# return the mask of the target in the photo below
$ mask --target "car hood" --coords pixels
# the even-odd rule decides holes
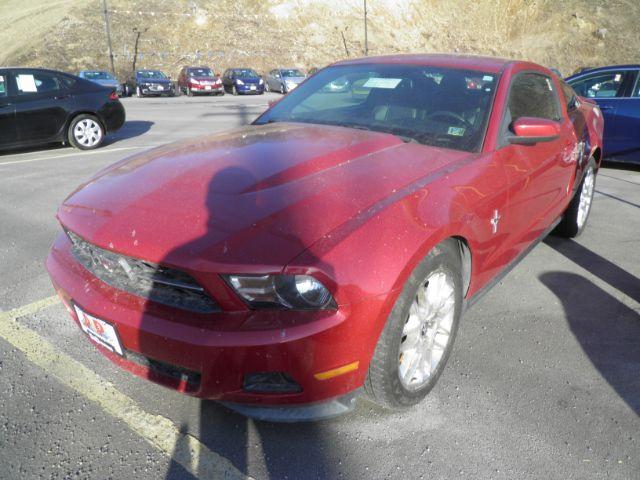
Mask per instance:
[[[284,77],[285,82],[289,82],[298,84],[304,81],[305,79],[305,77]]]
[[[188,77],[188,80],[192,80],[194,79],[198,81],[207,81],[214,82],[219,80],[219,77],[215,76],[216,77],[204,76],[197,76],[195,77]]]
[[[236,78],[235,81],[237,81],[239,80],[245,83],[259,83],[262,79],[259,77],[253,77],[251,78]]]
[[[172,80],[166,79],[158,79],[142,78],[138,78],[137,81],[139,83],[147,83],[166,84],[170,84]]]
[[[409,194],[413,184],[469,154],[404,142],[394,135],[332,126],[276,123],[249,127],[168,145],[133,156],[102,171],[68,197],[59,210],[58,217],[64,226],[98,246],[150,261],[202,271],[254,271],[280,269],[310,245],[368,208],[394,200],[398,193]]]

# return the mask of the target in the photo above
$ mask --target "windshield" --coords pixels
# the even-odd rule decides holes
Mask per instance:
[[[84,78],[91,80],[112,80],[116,79],[109,73],[104,71],[87,71],[89,72],[84,72]]]
[[[236,78],[255,78],[259,76],[253,69],[235,69],[234,72]]]
[[[159,71],[146,70],[148,71],[139,71],[137,75],[141,78],[150,79],[166,79],[166,75]]]
[[[191,77],[213,77],[214,75],[211,69],[207,68],[192,68],[188,70],[188,76]]]
[[[304,75],[300,70],[294,69],[282,69],[281,72],[282,77],[304,77]]]
[[[261,124],[281,121],[332,125],[390,133],[400,136],[406,141],[414,141],[422,144],[467,151],[477,151],[481,148],[490,111],[498,75],[476,71],[427,66],[401,65],[346,65],[326,68],[287,95],[257,120],[254,124]]]

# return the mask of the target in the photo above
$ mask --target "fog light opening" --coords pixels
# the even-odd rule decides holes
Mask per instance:
[[[288,373],[282,372],[259,372],[255,373],[250,373],[245,375],[243,385],[243,390],[247,392],[258,393],[298,393],[302,391],[301,387]]]

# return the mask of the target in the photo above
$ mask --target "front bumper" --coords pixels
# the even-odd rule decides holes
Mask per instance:
[[[245,94],[260,94],[264,93],[264,84],[260,85],[254,84],[247,84],[243,85],[236,85],[236,89],[238,93]]]
[[[224,89],[222,84],[210,85],[194,85],[190,84],[188,87],[191,92],[196,93],[221,93]]]
[[[153,85],[149,86],[145,85],[141,85],[140,88],[143,95],[165,95],[174,93],[174,89],[172,85],[159,85],[157,86]]]
[[[98,349],[113,362],[136,375],[193,396],[218,400],[229,403],[235,409],[258,418],[276,418],[273,410],[262,411],[261,407],[301,405],[312,407],[288,414],[295,420],[332,416],[353,407],[351,400],[339,399],[362,386],[377,337],[371,330],[372,320],[384,308],[382,299],[369,299],[350,306],[342,306],[336,311],[309,312],[257,311],[221,311],[210,314],[197,314],[157,304],[113,288],[96,278],[75,260],[70,251],[70,242],[63,233],[57,239],[46,262],[54,286],[77,324],[78,320],[73,309],[74,304],[91,314],[112,324],[117,330],[125,355],[121,356],[97,345]],[[257,372],[285,372],[300,385],[301,391],[293,393],[251,393],[242,388],[245,375]],[[316,374],[358,362],[359,368],[331,378],[317,379]],[[316,408],[323,402],[330,402],[320,409]]]

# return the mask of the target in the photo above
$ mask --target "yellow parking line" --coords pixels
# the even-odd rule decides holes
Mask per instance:
[[[133,400],[118,390],[110,383],[82,364],[62,352],[34,331],[17,322],[17,318],[35,313],[57,303],[57,297],[53,296],[7,312],[0,313],[0,337],[22,352],[28,360],[42,369],[61,383],[99,405],[102,409],[117,419],[125,423],[128,427],[161,452],[181,465],[190,473],[201,478],[251,479],[240,471],[227,459],[216,453],[191,435],[182,433],[176,425],[166,417],[150,414],[141,409]]]

